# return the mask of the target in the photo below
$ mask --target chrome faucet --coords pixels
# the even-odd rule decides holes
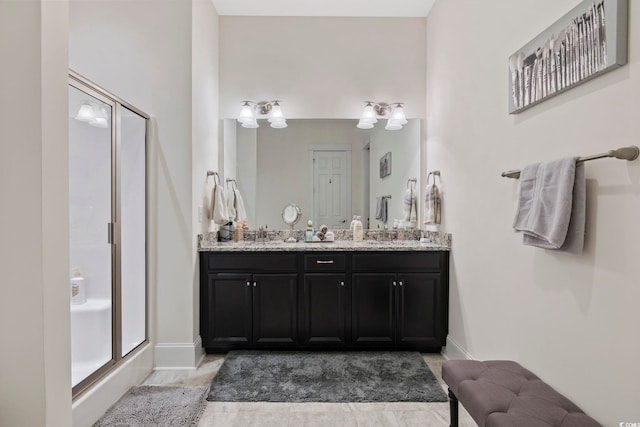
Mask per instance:
[[[264,242],[269,240],[271,239],[268,239],[267,225],[263,226],[265,227],[260,226],[256,232],[255,239],[256,242]]]

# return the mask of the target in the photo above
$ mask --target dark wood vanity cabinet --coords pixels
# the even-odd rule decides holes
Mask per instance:
[[[236,348],[361,349],[410,349],[439,352],[445,343],[448,327],[448,251],[379,252],[329,252],[268,252],[262,253],[226,252],[201,252],[201,336],[207,352],[225,351]]]
[[[350,287],[347,272],[347,262],[348,254],[331,252],[321,253],[304,253],[302,257],[304,274],[302,289],[301,325],[302,345],[306,347],[342,348],[347,346],[347,298]]]
[[[360,347],[372,346],[377,347],[414,347],[419,349],[440,347],[446,336],[442,335],[443,321],[441,299],[441,283],[439,274],[427,273],[397,274],[353,273],[352,336],[354,345]]]
[[[208,350],[221,351],[237,348],[295,348],[298,344],[297,310],[298,290],[297,258],[296,254],[282,254],[209,253],[201,256],[200,332],[204,347]]]

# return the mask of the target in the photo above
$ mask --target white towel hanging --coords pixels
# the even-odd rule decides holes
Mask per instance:
[[[227,203],[225,197],[224,189],[219,182],[219,177],[217,173],[214,173],[214,186],[212,190],[211,201],[209,212],[209,219],[214,221],[215,224],[223,225],[229,222],[229,214],[227,208]]]

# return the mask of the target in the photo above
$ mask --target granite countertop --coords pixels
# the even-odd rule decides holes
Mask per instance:
[[[355,242],[350,238],[350,231],[337,233],[340,238],[332,242],[305,242],[301,240],[294,243],[284,242],[284,238],[288,237],[288,232],[276,231],[270,240],[263,242],[254,242],[255,235],[251,232],[245,233],[245,240],[237,242],[217,242],[217,233],[207,233],[198,236],[198,250],[202,252],[220,251],[259,252],[282,251],[286,252],[299,251],[436,251],[451,251],[451,234],[436,232],[422,232],[427,242],[422,243],[417,239],[421,236],[419,231],[412,232],[410,238],[406,240],[382,240],[378,231],[367,231],[365,241]]]
[[[370,240],[359,242],[342,240],[331,242],[305,242],[287,243],[283,241],[255,242],[249,242],[245,241],[237,242],[217,242],[199,248],[200,252],[217,251],[242,251],[246,252],[295,251],[449,251],[451,247],[430,243],[421,243],[418,241],[380,241]]]

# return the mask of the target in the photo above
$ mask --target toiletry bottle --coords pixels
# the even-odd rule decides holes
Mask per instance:
[[[314,233],[313,232],[313,225],[312,220],[308,220],[307,227],[305,231],[305,236],[304,240],[307,241],[312,241]]]
[[[353,241],[363,241],[363,226],[359,216],[355,219],[353,230]]]
[[[350,224],[350,230],[353,231],[354,226],[357,216],[354,215]]]
[[[81,275],[81,271],[77,268],[73,268],[73,276],[70,281],[71,289],[71,304],[78,305],[86,303],[86,296],[85,279]]]

